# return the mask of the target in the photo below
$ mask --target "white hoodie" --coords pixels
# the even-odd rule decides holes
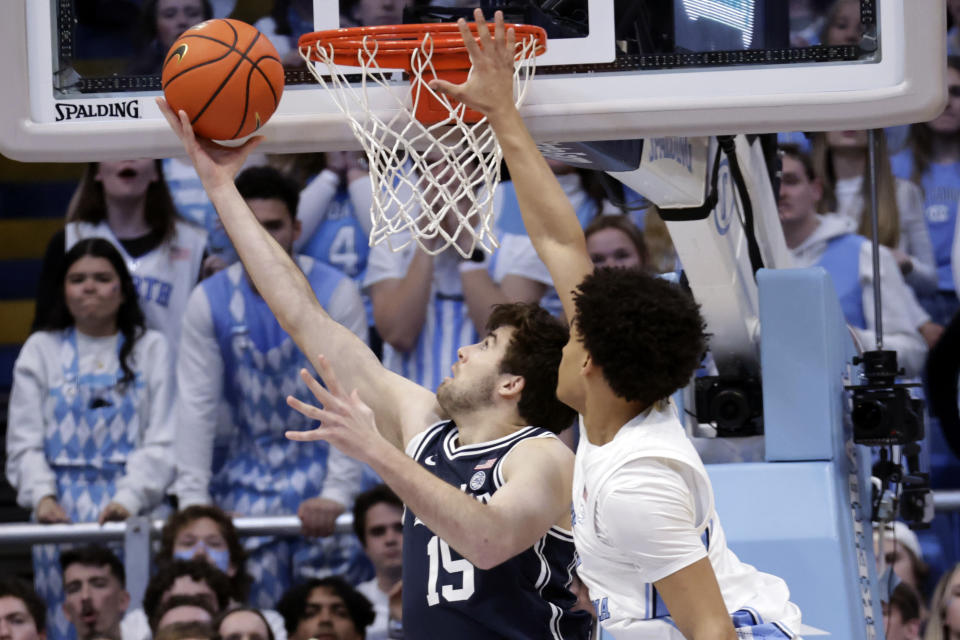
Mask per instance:
[[[916,328],[922,323],[918,313],[919,306],[905,282],[894,257],[886,247],[880,246],[881,304],[884,348],[898,351],[898,363],[905,368],[908,376],[919,376],[923,368],[928,347]],[[826,214],[819,217],[819,225],[809,237],[791,251],[798,267],[808,267],[817,265],[831,239],[854,232],[852,220],[833,214]],[[876,346],[872,261],[871,243],[866,242],[862,245],[859,263],[859,283],[862,289],[862,303],[866,329],[850,327],[863,350],[874,350]]]

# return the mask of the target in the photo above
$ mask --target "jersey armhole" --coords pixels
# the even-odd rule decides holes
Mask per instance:
[[[444,420],[433,424],[422,431],[412,436],[405,448],[405,453],[414,460],[418,460],[429,442],[439,434],[443,427],[450,421]]]

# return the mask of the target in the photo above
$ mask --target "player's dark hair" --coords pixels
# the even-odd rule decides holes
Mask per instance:
[[[97,545],[88,545],[82,547],[74,548],[63,551],[60,556],[61,571],[65,573],[68,568],[75,564],[83,566],[97,568],[108,567],[110,573],[119,581],[121,585],[125,587],[125,571],[123,563],[110,549]]]
[[[125,385],[133,381],[136,376],[131,366],[131,356],[136,343],[146,330],[145,316],[139,304],[139,299],[135,285],[122,256],[112,243],[102,238],[88,238],[77,242],[65,255],[59,271],[57,281],[59,285],[53,295],[53,303],[46,317],[38,322],[38,330],[56,331],[75,326],[75,320],[70,312],[66,302],[65,291],[66,277],[69,270],[77,261],[86,256],[99,257],[107,260],[117,274],[123,299],[117,311],[116,325],[124,340],[119,352],[118,357],[123,374],[119,384]]]
[[[144,197],[144,212],[145,220],[150,229],[166,241],[174,235],[178,212],[174,203],[164,176],[162,160],[156,159],[153,164],[158,178],[149,185]],[[68,207],[67,222],[85,222],[97,224],[106,219],[106,200],[102,181],[94,179],[100,164],[92,161],[87,166]]]
[[[286,206],[292,219],[296,219],[297,210],[299,199],[299,189],[296,181],[282,173],[277,169],[271,166],[255,166],[244,170],[237,177],[235,181],[237,189],[244,200],[257,199],[269,200],[274,199],[282,201]]]
[[[276,605],[276,609],[284,619],[285,627],[289,635],[293,635],[300,622],[306,617],[307,601],[311,592],[317,588],[324,588],[333,592],[343,601],[357,633],[364,635],[366,628],[375,620],[375,614],[373,606],[367,598],[353,587],[340,576],[329,576],[324,578],[310,580],[292,587],[283,594]]]
[[[674,284],[636,269],[600,268],[585,277],[574,293],[576,330],[594,364],[600,367],[604,378],[616,395],[625,400],[649,405],[668,396],[686,384],[699,365],[707,348],[704,322],[694,299]]]
[[[360,494],[355,499],[353,511],[353,531],[362,544],[366,544],[365,534],[366,516],[369,509],[378,504],[385,503],[403,509],[403,503],[391,488],[382,483]]]
[[[593,219],[584,229],[584,236],[588,239],[593,234],[606,229],[614,229],[621,232],[628,238],[635,248],[640,261],[641,267],[645,268],[648,263],[648,254],[643,231],[632,222],[627,215],[600,215]]]
[[[229,605],[232,590],[232,586],[228,577],[216,567],[201,558],[196,558],[189,560],[175,559],[171,561],[161,563],[158,570],[148,583],[143,598],[142,605],[148,620],[152,618],[156,612],[164,593],[171,588],[177,579],[184,576],[188,577],[197,582],[202,582],[209,586],[214,593],[217,600],[216,605],[217,611],[221,611]]]
[[[501,360],[499,372],[524,377],[524,385],[518,405],[518,413],[530,425],[540,427],[557,434],[572,425],[576,412],[558,400],[556,395],[557,377],[563,348],[569,337],[568,329],[563,323],[538,305],[526,303],[511,303],[495,305],[487,322],[486,331],[491,332],[500,327],[505,326],[513,328],[513,334]]]
[[[194,521],[204,518],[208,518],[215,522],[227,544],[230,561],[235,566],[235,574],[231,577],[232,597],[239,602],[246,601],[252,579],[247,572],[246,565],[247,555],[232,520],[223,510],[213,505],[191,505],[170,515],[164,525],[161,534],[161,546],[158,555],[159,560],[168,562],[172,560],[175,540],[179,532]]]
[[[266,640],[275,640],[275,636],[269,623],[261,611],[257,608],[249,606],[236,606],[221,611],[214,620],[213,625],[213,630],[217,633],[218,637],[223,638],[220,634],[220,628],[224,620],[231,615],[240,612],[248,612],[254,614],[259,617],[264,624],[267,630],[267,635]]]
[[[155,637],[157,635],[159,623],[166,613],[173,609],[180,607],[189,606],[199,608],[209,613],[212,619],[216,614],[211,605],[208,599],[200,595],[173,595],[158,606],[153,615],[148,619],[150,628]]]
[[[0,577],[0,597],[11,597],[21,600],[32,618],[37,632],[41,633],[45,632],[46,624],[46,606],[44,602],[37,594],[31,585],[19,578],[12,576]]]

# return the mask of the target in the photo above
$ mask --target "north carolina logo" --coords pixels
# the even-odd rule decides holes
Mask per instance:
[[[486,475],[484,471],[478,471],[470,478],[469,485],[470,489],[475,491],[480,489],[483,485],[486,479]]]
[[[172,51],[170,53],[167,59],[166,63],[169,63],[175,56],[178,62],[181,62],[185,56],[188,50],[188,46],[186,43],[182,43]]]

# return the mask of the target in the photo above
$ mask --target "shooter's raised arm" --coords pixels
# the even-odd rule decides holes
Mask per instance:
[[[493,33],[478,8],[475,13],[479,44],[471,34],[463,19],[458,24],[472,63],[471,75],[467,82],[457,85],[441,80],[433,80],[430,86],[486,115],[500,144],[513,181],[525,226],[537,252],[549,270],[568,319],[573,317],[573,290],[593,268],[586,247],[584,236],[575,211],[529,133],[514,103],[513,90],[513,76],[515,49],[515,31],[505,29],[502,13],[497,11]]]
[[[288,254],[259,223],[235,186],[234,177],[261,139],[257,136],[238,147],[227,147],[196,137],[185,113],[174,114],[164,100],[158,98],[157,102],[173,130],[181,140],[227,232],[259,294],[263,297],[281,325],[316,367],[319,353],[337,364],[343,384],[350,389],[357,389],[364,402],[374,410],[384,436],[395,445],[403,446],[408,438],[430,420],[437,410],[434,394],[386,370],[363,342],[350,331],[332,320],[317,300],[307,279]]]

